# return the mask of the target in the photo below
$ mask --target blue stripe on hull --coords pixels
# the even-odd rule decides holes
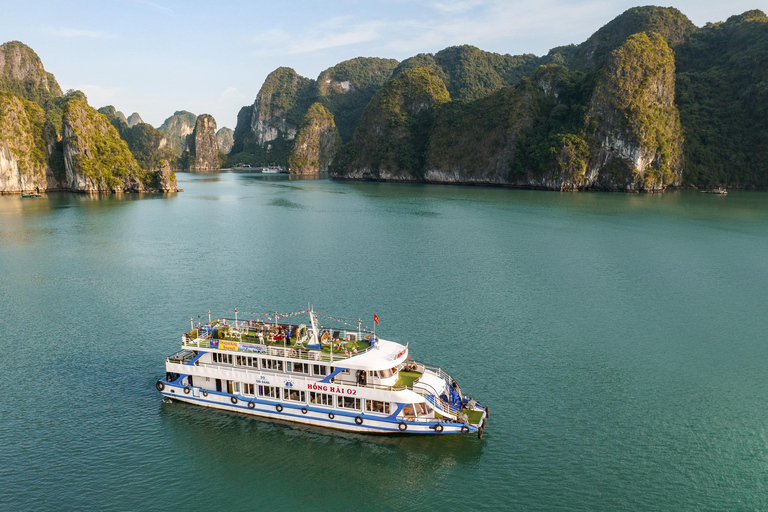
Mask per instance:
[[[192,403],[211,404],[229,410],[234,409],[238,412],[243,412],[253,415],[293,421],[300,423],[310,423],[306,420],[325,422],[335,426],[340,425],[345,430],[365,433],[365,429],[374,429],[387,433],[426,434],[439,434],[432,428],[425,430],[411,430],[410,427],[433,427],[438,424],[442,424],[444,428],[442,434],[449,433],[461,433],[459,425],[436,422],[432,424],[399,420],[395,421],[389,420],[385,417],[372,418],[366,417],[362,412],[352,413],[335,409],[323,409],[311,406],[279,402],[271,402],[254,398],[252,401],[258,405],[251,410],[247,405],[250,400],[238,397],[238,404],[225,403],[185,394],[178,394],[164,391],[160,394],[169,398]],[[369,422],[382,422],[395,424],[393,428],[369,424],[357,425],[354,420],[358,415]],[[287,411],[291,409],[299,410],[305,406],[309,411],[324,414],[325,417],[308,416],[300,413],[296,414]],[[327,414],[332,412],[336,417],[351,418],[351,423],[328,418]],[[208,390],[209,394],[231,397],[236,395]],[[402,422],[408,425],[409,429],[402,431],[396,426]],[[280,405],[285,409],[281,412],[275,410],[276,405]],[[467,425],[472,433],[477,431],[477,427]],[[271,409],[262,409],[259,405],[269,405]],[[183,386],[175,388],[183,391]],[[298,421],[291,418],[296,418],[303,421]],[[261,415],[256,413],[265,413]]]

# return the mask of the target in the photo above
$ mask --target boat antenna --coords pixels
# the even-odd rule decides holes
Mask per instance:
[[[211,323],[211,310],[208,310],[209,324]]]

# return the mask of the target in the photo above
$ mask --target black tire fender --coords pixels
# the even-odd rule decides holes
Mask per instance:
[[[203,396],[206,397],[208,396],[208,392],[207,390],[203,390],[202,393]]]
[[[165,384],[163,382],[159,381],[156,384],[156,388],[157,390],[162,392],[165,388]]]
[[[400,422],[398,426],[399,430],[402,431],[406,431],[407,429],[407,424],[404,422]]]
[[[470,433],[469,432],[470,430],[468,426],[467,425],[463,425],[461,428],[461,432],[464,434]]]
[[[238,403],[238,398],[236,396],[232,396],[230,399],[230,400],[233,405]]]
[[[191,389],[189,385],[188,385],[184,387],[184,392],[185,394],[189,394],[191,391]]]
[[[443,432],[444,428],[442,424],[438,423],[434,428],[435,432],[439,433]]]
[[[329,419],[333,420],[335,418],[335,414],[332,412],[328,414]]]
[[[306,414],[308,413],[308,409],[306,407],[302,407],[301,410],[302,414]]]
[[[281,404],[277,404],[276,407],[277,412],[282,412],[283,410],[283,406]]]
[[[248,404],[248,408],[253,409],[255,408],[255,402],[251,401],[249,401]]]
[[[363,418],[360,416],[355,417],[355,420],[354,420],[357,425],[362,425],[363,423]]]

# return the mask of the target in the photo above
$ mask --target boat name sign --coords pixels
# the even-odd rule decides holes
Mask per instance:
[[[353,388],[344,388],[337,386],[329,386],[321,384],[315,384],[314,383],[306,385],[309,390],[321,391],[341,394],[352,395],[356,395],[357,390]]]

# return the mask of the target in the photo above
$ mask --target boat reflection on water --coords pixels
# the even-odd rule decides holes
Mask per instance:
[[[396,508],[405,499],[413,506],[427,506],[431,488],[454,472],[460,473],[475,468],[483,455],[485,443],[471,436],[375,436],[332,430],[271,419],[254,420],[247,415],[234,412],[222,412],[167,399],[159,402],[160,427],[168,449],[176,461],[184,461],[186,473],[202,474],[242,490],[241,499],[258,498],[260,490],[270,489],[270,495],[295,492],[295,485],[301,485],[301,493],[309,495],[325,492],[329,489],[347,489],[335,494],[338,507],[359,506],[362,500],[375,500],[381,509]],[[176,472],[176,476],[167,475],[183,483],[186,477],[183,472]]]

